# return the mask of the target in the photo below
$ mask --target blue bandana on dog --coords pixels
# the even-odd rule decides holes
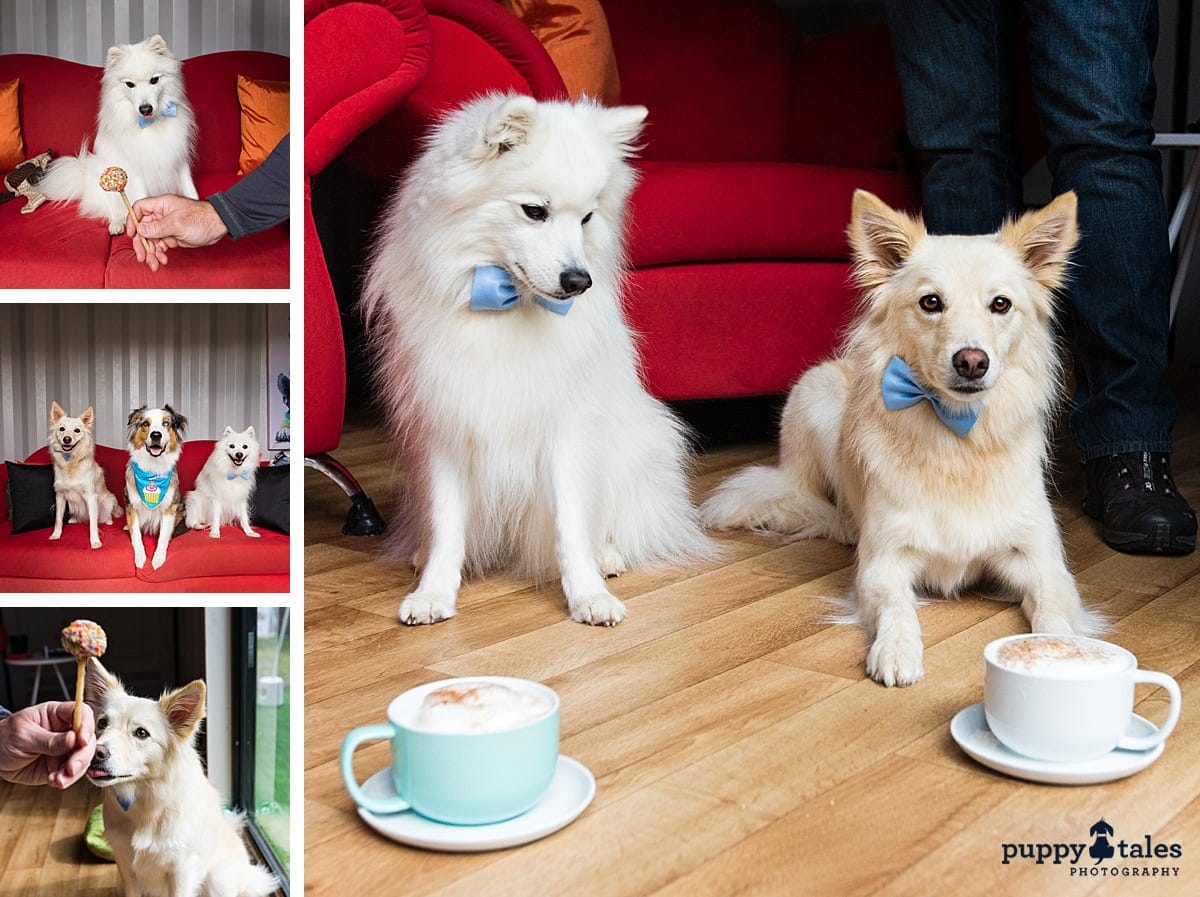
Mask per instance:
[[[160,109],[159,114],[149,118],[145,118],[138,114],[137,121],[139,128],[143,129],[154,123],[161,117],[177,117],[177,107],[174,101],[169,101]]]
[[[882,393],[885,406],[889,411],[911,407],[923,400],[928,400],[941,421],[960,437],[965,437],[977,421],[980,411],[970,407],[963,411],[950,410],[934,392],[921,385],[916,379],[909,365],[897,356],[893,356],[885,370],[882,380]]]
[[[483,265],[475,267],[469,306],[472,311],[508,311],[519,301],[519,294],[509,273],[504,268],[494,265]],[[538,305],[558,315],[566,315],[573,303],[573,298],[556,299],[535,295],[534,300]]]
[[[135,484],[142,502],[150,509],[156,508],[161,502],[167,491],[175,472],[175,468],[161,474],[157,474],[144,470],[134,462],[131,466],[134,476]]]

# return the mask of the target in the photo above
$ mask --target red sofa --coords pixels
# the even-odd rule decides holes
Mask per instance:
[[[255,527],[261,538],[250,539],[237,527],[222,527],[219,541],[210,538],[207,531],[188,531],[171,539],[165,564],[159,569],[134,567],[132,547],[122,517],[99,527],[103,547],[91,550],[87,524],[65,525],[61,539],[51,542],[49,529],[36,529],[13,535],[6,494],[8,467],[0,463],[0,592],[287,592],[289,588],[290,539],[286,534],[263,527]],[[216,443],[211,440],[187,441],[178,466],[179,482],[185,492],[194,487],[195,479]],[[124,449],[96,446],[96,458],[104,470],[107,487],[124,504],[124,473],[129,454]],[[43,446],[25,460],[33,464],[51,464],[49,450]],[[154,554],[157,536],[143,536],[149,558]]]
[[[604,4],[620,73],[623,102],[645,104],[650,111],[626,240],[632,269],[626,300],[627,315],[639,334],[645,381],[654,394],[671,400],[783,393],[803,370],[831,353],[854,308],[845,233],[854,188],[869,188],[894,205],[914,209],[919,205],[918,178],[904,166],[904,112],[886,30],[881,26],[854,29],[807,42],[770,0],[655,0],[607,0]],[[403,103],[348,146],[338,159],[343,200],[327,209],[326,255],[354,270],[366,246],[350,236],[367,228],[390,183],[412,157],[417,137],[444,111],[486,90],[518,90],[544,99],[563,95],[562,83],[544,51],[518,21],[491,0],[403,0],[427,11],[432,55],[427,76]],[[356,190],[349,173],[370,184]]]
[[[286,223],[237,241],[224,239],[208,248],[171,252],[169,264],[155,273],[137,262],[129,238],[109,236],[105,222],[78,217],[75,204],[45,205],[32,214],[19,214],[25,200],[19,198],[0,207],[0,288],[287,288],[289,283],[289,230]],[[255,79],[289,80],[289,58],[257,51],[229,51],[198,56],[182,63],[188,96],[198,120],[198,143],[192,174],[201,197],[226,189],[236,182],[240,149],[240,112],[235,81],[239,73]],[[55,157],[76,154],[83,139],[93,139],[101,69],[47,56],[12,54],[0,56],[0,82],[18,79],[21,128],[28,157],[50,149]]]

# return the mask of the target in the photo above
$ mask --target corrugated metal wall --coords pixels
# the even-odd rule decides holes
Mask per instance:
[[[268,307],[263,304],[188,305],[148,303],[139,305],[75,304],[0,304],[0,460],[21,460],[46,441],[50,402],[57,401],[73,416],[93,404],[96,413],[95,438],[102,445],[123,446],[128,412],[144,403],[155,407],[167,402],[189,419],[188,438],[215,439],[228,424],[239,430],[253,424],[265,448],[272,426],[267,405],[273,385],[268,375]]]
[[[289,55],[289,16],[287,0],[0,0],[0,53],[26,52],[50,55],[92,65],[104,65],[107,49],[114,44],[135,43],[158,32],[163,35],[177,57],[184,58],[221,50],[254,49]]]

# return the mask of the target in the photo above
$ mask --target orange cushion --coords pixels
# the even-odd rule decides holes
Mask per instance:
[[[573,0],[569,3],[558,0],[499,0],[500,4],[514,13],[539,40],[555,63],[572,99],[587,95],[608,106],[620,103],[620,86],[616,60],[607,23],[600,0]]]
[[[243,175],[251,171],[264,161],[290,128],[289,112],[290,92],[290,82],[247,78],[239,73],[237,77],[237,89],[241,113],[241,147],[238,174]]]
[[[26,160],[20,126],[18,99],[18,80],[0,83],[0,179]]]

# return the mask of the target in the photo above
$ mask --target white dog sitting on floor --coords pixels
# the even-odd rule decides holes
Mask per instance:
[[[1065,193],[1044,209],[1028,213],[990,236],[929,236],[921,224],[860,190],[855,195],[849,233],[856,263],[855,276],[866,296],[840,358],[810,369],[794,386],[782,416],[779,465],[747,468],[720,486],[703,509],[712,526],[760,529],[857,543],[856,615],[874,636],[867,658],[868,675],[886,685],[909,685],[923,677],[923,650],[917,613],[918,597],[927,592],[951,595],[987,576],[998,581],[1022,607],[1035,632],[1086,632],[1096,622],[1081,606],[1046,489],[1047,437],[1064,382],[1052,329],[1054,293],[1064,282],[1069,255],[1078,238],[1075,194]]]
[[[436,127],[407,173],[379,229],[363,292],[364,310],[377,360],[377,379],[407,474],[398,549],[421,568],[419,585],[400,605],[400,620],[415,625],[453,617],[463,570],[516,570],[538,578],[559,574],[572,620],[613,626],[627,610],[604,579],[635,565],[679,562],[712,554],[714,545],[703,533],[689,495],[687,438],[670,410],[647,394],[639,379],[636,348],[621,310],[622,220],[634,177],[628,162],[647,112],[643,107],[605,108],[592,103],[538,102],[528,97],[490,95],[459,108]]]

